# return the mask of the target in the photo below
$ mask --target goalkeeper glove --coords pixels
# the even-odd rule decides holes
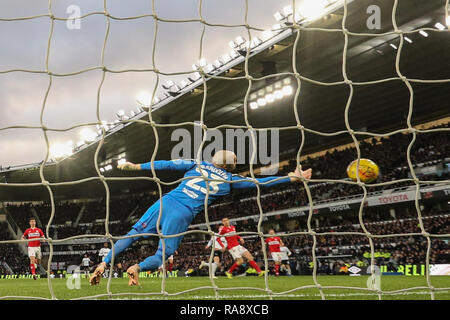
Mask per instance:
[[[139,170],[141,169],[140,164],[135,164],[128,162],[121,164],[117,166],[118,169],[123,170],[129,171],[134,170]]]

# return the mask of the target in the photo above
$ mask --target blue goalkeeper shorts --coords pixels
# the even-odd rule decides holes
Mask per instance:
[[[194,215],[191,209],[185,206],[170,195],[166,195],[162,197],[162,212],[160,222],[160,232],[165,236],[180,233],[187,231],[194,217]],[[157,233],[157,228],[156,228],[160,211],[160,200],[153,204],[133,227],[138,233]],[[164,238],[165,246],[165,256],[167,257],[173,254],[180,244],[184,236]],[[157,255],[162,256],[162,239],[160,239]],[[145,239],[151,236],[144,236]]]

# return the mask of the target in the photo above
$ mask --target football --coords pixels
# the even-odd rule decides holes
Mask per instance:
[[[361,158],[359,163],[359,167],[358,174],[361,182],[368,183],[372,182],[376,180],[379,174],[379,168],[377,164],[371,160],[367,159]],[[350,163],[347,168],[347,173],[348,177],[354,181],[357,181],[356,170],[357,172],[357,159],[356,159]]]

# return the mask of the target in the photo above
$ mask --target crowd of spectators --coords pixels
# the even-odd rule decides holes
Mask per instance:
[[[409,134],[398,134],[378,140],[374,138],[369,141],[362,141],[359,145],[362,158],[368,158],[374,161],[379,167],[381,172],[376,182],[381,183],[410,178],[410,170],[407,160],[407,149],[413,137]],[[415,168],[419,165],[434,165],[436,161],[443,161],[450,153],[450,134],[440,131],[426,134],[418,134],[410,153],[411,162]],[[345,169],[352,160],[357,159],[356,148],[348,148],[340,151],[326,152],[323,156],[305,159],[301,164],[303,168],[313,168],[313,179],[346,179]],[[309,204],[306,191],[302,188],[288,188],[284,187],[262,188],[262,194],[276,193],[260,199],[263,212],[267,212],[300,206]],[[237,201],[241,198],[256,195],[256,191],[252,190],[233,195],[222,201],[228,204],[221,206],[217,206],[208,209],[209,221],[219,220],[225,211],[230,218],[260,213],[256,200],[241,202]],[[317,201],[328,199],[337,199],[354,195],[359,195],[363,193],[363,189],[356,185],[341,183],[310,183],[312,200]],[[415,185],[413,181],[407,181],[375,187],[368,185],[367,192],[373,192]],[[445,180],[450,178],[450,173],[445,172],[439,176],[435,174],[426,175],[426,180],[431,181]],[[288,165],[284,166],[278,174],[283,175],[296,169],[296,160],[290,160]],[[200,213],[193,223],[201,223],[205,221],[204,214]],[[449,128],[448,124],[442,127]],[[342,168],[340,171],[335,168]]]
[[[395,265],[410,264],[425,264],[428,242],[424,236],[410,236],[374,239],[374,251],[390,252],[390,259],[382,257],[376,259],[377,265],[385,265],[389,262],[395,261]],[[367,236],[331,235],[333,236],[317,236],[316,256],[345,255],[350,255],[352,261],[361,260],[370,265],[370,258],[364,257],[366,252],[371,252]],[[209,259],[210,251],[205,248],[206,241],[182,243],[174,257],[175,269],[182,270],[192,269],[199,273],[198,268],[201,262]],[[285,245],[294,253],[292,261],[297,273],[311,271],[309,264],[312,260],[313,237],[306,235],[282,236]],[[152,245],[136,245],[118,257],[119,264],[123,270],[132,265],[141,261],[156,251],[156,244]],[[418,232],[417,227],[411,220],[404,222],[391,222],[379,226],[374,223],[367,225],[369,231],[380,235],[386,228],[393,233],[409,233]],[[450,259],[450,245],[442,240],[434,238],[431,245],[430,263],[448,263]],[[437,234],[448,233],[448,227],[450,223],[450,217],[435,216],[424,220],[424,225]],[[247,238],[244,245],[253,255],[260,266],[264,265],[263,255],[260,238],[255,237]],[[362,232],[350,225],[334,229],[314,230],[318,232]],[[232,264],[232,257],[228,254],[223,254],[224,259],[222,263],[222,272]],[[341,266],[345,263],[339,260],[334,263],[334,267]],[[330,266],[331,260],[320,264]],[[302,270],[302,263],[307,265],[306,270]]]
[[[427,239],[421,235],[421,230],[418,218],[408,218],[387,221],[365,222],[365,227],[372,235],[401,234],[413,233],[416,235],[373,238],[375,249],[389,252],[396,264],[424,264],[428,244]],[[316,240],[316,256],[329,256],[335,254],[346,254],[359,259],[363,259],[363,254],[370,251],[368,236],[361,234],[338,234],[344,232],[364,232],[359,224],[347,224],[328,226],[312,229],[317,233]],[[201,261],[209,259],[210,250],[205,249],[207,241],[196,241],[194,242],[183,242],[175,255],[175,268],[179,270],[197,269]],[[311,262],[312,257],[313,237],[309,235],[284,235],[283,240],[290,250],[295,253],[295,267],[298,272],[305,272],[301,266]],[[141,261],[156,251],[157,245],[156,241],[152,241],[143,245],[138,243],[120,255],[117,259],[116,270],[120,272],[132,265]],[[12,268],[15,273],[28,272],[28,258],[18,250],[17,245],[11,244],[2,244],[0,248],[1,258]],[[429,216],[425,214],[422,219],[425,230],[431,234],[450,234],[450,217],[448,213]],[[444,239],[432,238],[431,247],[430,263],[448,263],[450,259],[450,246]],[[99,244],[83,245],[58,246],[57,250],[71,250],[88,254],[94,263],[100,262],[98,255]],[[257,262],[263,265],[263,256],[260,239],[256,237],[246,237],[245,247],[253,254]],[[73,256],[54,256],[53,261],[66,261],[68,265],[79,263],[83,254],[77,254]],[[224,254],[223,268],[232,264],[231,255]],[[340,264],[329,261],[326,266],[333,264],[335,268]],[[376,263],[381,264],[388,262],[378,259]],[[1,265],[1,272],[8,272]],[[3,236],[1,240],[6,240],[7,236]],[[5,228],[4,223],[0,227]],[[321,236],[320,233],[328,233]]]
[[[28,257],[21,252],[16,244],[0,244],[0,274],[9,274],[10,270],[3,264],[5,263],[12,269],[13,273],[18,274],[24,274],[28,271],[29,267],[29,261]],[[8,233],[7,222],[0,222],[0,241],[11,240]]]
[[[379,140],[373,139],[360,142],[361,157],[367,157],[376,162],[380,168],[381,172],[377,182],[387,182],[395,180],[408,178],[410,171],[407,161],[407,148],[411,141],[411,134],[396,134],[389,137],[384,137]],[[83,226],[84,223],[91,223],[106,217],[105,199],[80,203],[58,203],[51,225],[61,225],[69,221],[74,222],[80,210],[84,210],[79,222],[81,226],[76,226],[71,225],[58,227],[56,238],[60,239],[82,233],[87,234],[105,233],[104,226]],[[110,232],[116,235],[126,233],[132,224],[159,197],[156,195],[142,194],[128,196],[116,197],[111,198],[109,221],[122,221],[117,225],[112,225]],[[450,152],[450,144],[448,132],[438,132],[418,134],[410,154],[412,163],[416,165],[424,163],[433,164],[433,161],[442,161]],[[345,170],[336,170],[336,168],[345,168],[356,156],[356,151],[353,147],[340,151],[326,152],[323,156],[305,159],[302,163],[303,168],[313,168],[313,178],[320,179],[345,179]],[[215,205],[208,208],[208,216],[210,221],[218,221],[225,215],[232,218],[259,214],[259,208],[255,198],[245,201],[240,201],[246,198],[256,196],[256,190],[247,190],[233,193],[220,199]],[[267,212],[301,206],[308,205],[308,195],[301,185],[296,187],[288,186],[269,188],[262,188],[261,204],[263,212]],[[363,194],[363,190],[359,186],[343,183],[309,183],[310,189],[313,201],[328,200]],[[19,225],[27,225],[27,220],[35,209],[43,225],[47,224],[50,218],[51,208],[49,203],[36,205],[25,204],[18,206],[7,206],[9,210]],[[413,181],[404,182],[375,187],[367,186],[368,192],[414,185]],[[439,176],[431,174],[426,176],[426,180],[441,180],[450,179],[450,173],[446,172]],[[279,174],[283,175],[295,169],[296,161],[292,159],[288,165],[281,168]],[[193,224],[205,223],[205,214],[201,211],[194,220]],[[132,212],[135,220],[131,221],[126,220]],[[448,128],[449,124],[442,126]]]
[[[395,265],[408,264],[424,264],[428,243],[426,237],[420,235],[421,231],[417,218],[407,218],[387,221],[366,222],[365,227],[372,235],[391,234],[411,234],[415,235],[373,238],[375,251],[389,252],[389,259],[382,257],[376,259],[378,266],[394,261]],[[370,263],[370,258],[365,257],[365,253],[370,252],[369,240],[365,234],[338,234],[344,232],[353,232],[364,233],[359,224],[344,224],[326,227],[312,228],[316,233],[316,256],[350,255],[353,259],[362,260],[366,263]],[[310,272],[312,257],[313,237],[309,235],[283,235],[283,240],[286,245],[294,254],[292,261],[297,272]],[[175,268],[179,270],[197,269],[201,261],[208,260],[210,251],[205,248],[207,241],[196,241],[194,242],[183,242],[175,255]],[[137,243],[117,257],[116,271],[121,271],[153,254],[157,248],[156,240],[145,244]],[[423,222],[425,230],[431,234],[450,234],[450,215],[448,214],[424,215]],[[450,259],[450,245],[440,238],[432,238],[430,256],[430,263],[448,263]],[[255,237],[245,237],[245,246],[253,255],[256,261],[263,267],[263,255],[260,238]],[[88,254],[94,263],[101,262],[98,253],[101,244],[81,245],[70,246],[71,250]],[[78,264],[83,254],[78,254],[71,257],[65,256],[54,256],[53,261],[66,261],[70,264]],[[321,268],[329,268],[331,272],[344,262],[321,261]],[[20,257],[17,250],[7,255],[8,264],[13,266],[24,262],[26,267],[26,261],[17,261],[11,260],[13,255]],[[231,255],[225,253],[222,269],[232,264]],[[328,233],[321,236],[320,233]],[[8,245],[11,249],[14,245]],[[61,251],[65,248],[57,248]],[[64,249],[68,250],[69,246]]]
[[[105,227],[103,223],[96,223],[96,219],[105,219],[105,198],[94,201],[84,202],[61,202],[56,206],[52,224],[61,226],[50,228],[50,237],[60,239],[82,234],[105,234]],[[410,171],[407,160],[407,149],[412,139],[411,134],[396,134],[389,137],[360,142],[359,146],[362,158],[369,158],[379,165],[381,172],[377,182],[386,182],[409,178]],[[159,196],[150,194],[131,195],[111,198],[109,221],[121,221],[108,226],[113,235],[125,235],[135,220],[142,215],[148,207]],[[410,153],[410,159],[415,167],[420,164],[431,165],[444,160],[450,153],[450,146],[448,132],[436,132],[418,134]],[[356,158],[356,151],[353,147],[339,151],[327,152],[319,157],[305,159],[302,163],[303,168],[313,168],[313,179],[344,179],[346,166]],[[256,190],[247,190],[230,194],[208,209],[209,221],[218,221],[224,216],[231,218],[260,214],[256,199],[242,200],[256,195]],[[262,189],[261,205],[264,212],[308,205],[307,192],[300,185]],[[395,220],[388,223],[369,223],[373,221],[380,221],[379,215],[365,215],[367,231],[373,234],[387,234],[421,232],[418,219],[398,219],[409,218],[400,211]],[[37,215],[43,225],[48,224],[52,210],[49,203],[10,205],[6,208],[18,225],[24,230],[28,225],[28,218],[33,215]],[[335,199],[363,193],[361,187],[343,183],[309,183],[313,201]],[[422,238],[415,236],[398,243],[409,247],[389,247],[401,263],[423,262],[426,243]],[[205,243],[182,244],[176,257],[177,265],[182,269],[194,268],[208,255],[204,248]],[[369,244],[365,235],[331,235],[317,237],[319,252],[327,255],[333,246],[359,246]],[[330,232],[364,232],[359,224],[354,225],[356,219],[338,222],[331,219],[321,221],[317,232],[324,232],[328,227]],[[156,249],[152,244],[126,251],[121,258],[123,268],[151,254]],[[311,256],[312,236],[286,236],[286,243],[293,248],[299,248],[298,255]],[[431,233],[450,233],[449,218],[443,215],[424,220],[424,228]],[[0,245],[0,258],[8,261],[9,265],[18,266],[25,265],[15,245]],[[441,261],[443,257],[448,257],[448,244],[433,238],[433,251],[431,259],[435,261]],[[367,188],[370,192],[414,185],[413,181]],[[261,257],[260,241],[249,240],[246,244],[256,257]],[[295,169],[296,161],[292,160],[277,173],[282,176]],[[428,175],[425,180],[444,180],[450,177],[447,172],[442,175]],[[205,219],[203,211],[194,219],[193,224],[203,223]],[[390,238],[374,238],[374,243],[388,242]],[[77,227],[73,224],[82,210],[82,214]],[[353,249],[352,254],[358,255],[362,249]],[[6,240],[6,234],[2,232],[2,239]],[[388,216],[380,220],[388,220]],[[135,219],[129,219],[132,214]],[[449,128],[448,124],[442,127]],[[72,222],[65,226],[67,221]]]

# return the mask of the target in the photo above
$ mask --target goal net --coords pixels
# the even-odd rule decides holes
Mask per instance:
[[[289,134],[293,132],[300,138],[295,151],[295,167],[307,169],[303,164],[306,159],[305,145],[309,137],[331,138],[349,137],[356,152],[357,172],[361,160],[364,156],[360,149],[361,141],[368,138],[387,138],[406,132],[411,138],[406,153],[409,177],[367,184],[360,180],[320,178],[302,179],[298,187],[305,191],[306,230],[283,233],[283,239],[302,236],[311,242],[312,284],[280,291],[271,288],[269,274],[265,274],[262,287],[221,287],[209,272],[210,285],[174,292],[167,290],[167,279],[162,276],[160,292],[114,292],[112,284],[115,258],[112,260],[105,293],[75,298],[86,299],[124,297],[132,296],[166,298],[212,289],[217,300],[236,289],[270,299],[280,298],[314,288],[321,299],[327,299],[327,290],[354,291],[374,295],[380,300],[387,296],[423,290],[434,300],[437,292],[449,291],[450,288],[433,286],[430,275],[432,245],[434,240],[449,238],[450,234],[435,234],[426,229],[420,203],[423,186],[448,185],[450,181],[445,179],[429,180],[417,176],[411,152],[418,136],[439,132],[448,133],[449,127],[422,129],[415,126],[413,120],[416,98],[415,86],[419,84],[440,86],[449,82],[448,78],[422,78],[409,76],[405,71],[415,67],[402,60],[404,50],[411,42],[411,37],[432,37],[438,34],[448,36],[449,12],[449,1],[424,6],[442,21],[436,26],[416,26],[408,22],[409,16],[400,10],[409,7],[400,1],[393,0],[390,9],[390,21],[378,11],[387,8],[386,4],[372,5],[366,1],[336,0],[292,1],[275,14],[276,24],[269,30],[250,25],[250,0],[243,0],[243,22],[239,24],[211,23],[205,14],[205,1],[198,1],[198,16],[194,19],[166,19],[158,12],[156,0],[147,1],[147,9],[135,16],[117,16],[109,12],[110,1],[104,0],[102,10],[82,14],[78,12],[69,17],[55,15],[53,8],[55,1],[48,0],[48,13],[33,16],[11,17],[0,17],[0,23],[13,23],[19,21],[48,21],[49,29],[44,68],[16,68],[0,70],[0,77],[13,73],[47,75],[47,81],[38,125],[7,125],[0,128],[2,132],[13,129],[38,130],[43,134],[47,152],[39,167],[40,183],[0,182],[2,188],[45,187],[50,204],[49,220],[44,231],[50,251],[46,268],[48,288],[52,299],[59,299],[53,288],[54,279],[50,276],[55,246],[74,239],[93,238],[106,238],[114,252],[114,242],[131,236],[120,236],[110,233],[111,183],[126,183],[130,181],[147,181],[155,184],[158,197],[162,199],[163,192],[177,185],[186,178],[166,183],[152,166],[151,176],[111,176],[106,165],[102,165],[101,155],[106,138],[126,126],[138,124],[151,128],[155,146],[149,158],[152,162],[157,160],[159,148],[166,142],[160,138],[162,129],[189,128],[200,131],[201,142],[192,155],[198,164],[203,160],[203,151],[215,130],[242,129],[249,133],[251,152],[247,162],[249,175],[256,185],[256,204],[258,212],[254,231],[237,231],[239,235],[256,237],[260,242],[264,270],[268,270],[270,257],[264,240],[270,235],[262,227],[265,216],[261,190],[264,185],[255,179],[262,171],[257,162],[259,148],[257,137],[261,132],[272,131]],[[91,181],[99,181],[103,186],[105,195],[104,234],[82,234],[60,239],[51,239],[51,228],[57,205],[54,188],[79,185]],[[319,238],[352,236],[365,237],[370,249],[370,280],[374,285],[365,287],[329,285],[320,282],[318,253]],[[426,241],[425,271],[426,285],[392,290],[384,290],[375,283],[379,274],[376,267],[375,242],[380,239],[419,236]],[[96,121],[61,129],[49,127],[45,120],[47,101],[54,88],[54,78],[73,78],[94,70],[101,71],[95,104]],[[51,59],[58,59],[58,53],[51,50],[57,22],[64,22],[74,27],[93,16],[103,16],[105,22],[100,65],[66,73],[56,72],[51,69]],[[370,232],[364,215],[369,192],[406,182],[414,186],[414,203],[420,230],[416,232],[376,234]],[[63,132],[97,125],[99,132],[90,143],[97,146],[91,162],[97,174],[91,177],[70,181],[56,181],[45,174],[46,167],[52,164],[52,148],[49,136],[50,132]],[[352,106],[361,96],[361,89],[392,84],[403,86],[408,96],[408,107],[402,125],[389,132],[372,131],[351,126]],[[119,21],[138,21],[150,18],[154,26],[152,50],[148,52],[149,68],[114,69],[105,62],[112,27]],[[357,198],[357,208],[360,231],[322,231],[314,226],[314,215],[317,205],[313,198],[314,188],[317,183],[359,188],[362,197]],[[102,93],[107,75],[123,75],[145,73],[153,75],[155,80],[150,96],[140,101],[139,113],[128,116],[121,114],[118,123],[108,123],[101,117]],[[159,67],[157,56],[163,54],[158,47],[161,24],[170,24],[182,28],[182,23],[194,23],[202,25],[197,47],[190,45],[184,50],[200,50],[193,70],[188,69],[168,73]],[[303,89],[309,85],[321,88],[337,88],[347,96],[340,116],[345,125],[345,129],[332,132],[321,131],[305,125],[304,114],[309,114],[307,102],[302,100]],[[381,78],[376,75],[363,81],[355,79],[349,71],[350,58],[355,56],[355,43],[363,42],[382,44],[394,52],[393,68],[394,74]],[[245,83],[246,90],[239,115],[244,125],[228,124],[208,126],[209,103],[211,95],[220,90],[219,85],[210,85],[213,81]],[[300,45],[315,46],[315,38],[308,33],[331,35],[320,39],[341,39],[326,44],[333,56],[327,59],[340,62],[340,73],[329,69],[330,76],[321,76],[319,80],[302,71],[304,57],[299,52]],[[292,95],[292,125],[274,125],[262,128],[252,124],[252,112],[276,99],[278,95]],[[206,51],[205,38],[207,31],[216,28],[238,28],[247,31],[231,42],[232,51],[209,63],[204,57]],[[153,115],[157,112],[187,94],[198,94],[202,102],[192,113],[200,117],[180,122],[169,122]],[[164,239],[181,235],[204,234],[207,239],[218,234],[210,218],[211,206],[207,205],[212,185],[223,180],[209,178],[202,173],[202,178],[207,184],[204,214],[205,229],[192,228],[178,235],[163,235],[159,227],[157,234],[139,234],[156,240],[163,239],[163,274],[166,268]],[[289,71],[278,72],[270,63],[264,68],[263,76],[252,74],[252,61],[259,55],[277,51],[281,47],[290,49],[289,59],[282,62],[290,65]],[[290,86],[276,90],[269,97],[257,95],[262,83],[271,84],[286,78],[290,79]],[[0,298],[44,299],[40,297],[24,295],[8,295]],[[1,240],[0,245],[26,243],[28,240]],[[349,19],[354,25],[365,26],[356,31],[349,28]],[[73,149],[66,152],[59,155],[64,159],[72,155]],[[323,27],[322,22],[331,20],[333,27]],[[371,51],[382,55],[381,49],[375,46]],[[389,28],[384,27],[377,28],[378,23],[389,24]],[[211,264],[214,256],[212,249],[208,258]],[[166,81],[171,78],[184,80],[177,82]],[[78,146],[77,152],[83,152],[83,146]],[[335,168],[342,171],[345,176],[345,168]],[[324,70],[329,65],[324,61]],[[142,137],[143,144],[148,137]],[[324,113],[324,121],[329,121]]]

